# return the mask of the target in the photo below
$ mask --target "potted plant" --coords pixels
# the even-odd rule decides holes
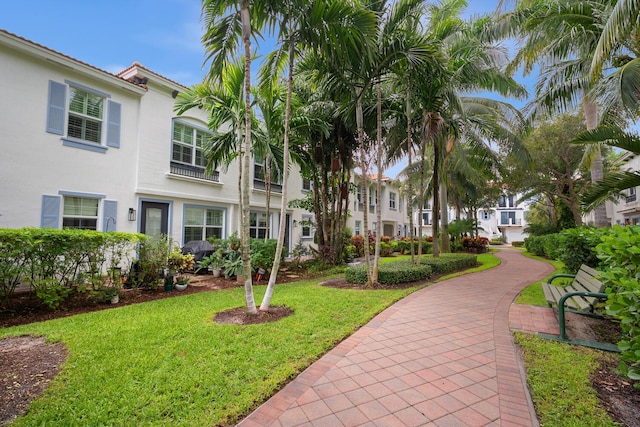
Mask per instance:
[[[190,279],[188,276],[179,276],[176,280],[175,285],[175,289],[179,291],[183,291],[186,289]]]
[[[204,269],[208,269],[212,271],[214,277],[219,277],[221,269],[223,265],[223,252],[222,248],[219,248],[210,255],[208,257],[204,257],[198,264],[198,268],[195,272],[196,274],[200,271]]]

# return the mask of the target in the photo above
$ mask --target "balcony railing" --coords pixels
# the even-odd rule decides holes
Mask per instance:
[[[258,179],[254,179],[253,183],[254,189],[265,190],[266,192],[266,183],[264,180]],[[275,193],[282,193],[282,185],[277,183],[271,182],[270,185],[271,191]]]
[[[518,226],[522,225],[522,219],[516,218],[518,219],[509,218],[507,221],[501,220],[500,223],[501,226]]]
[[[376,205],[369,205],[369,213],[375,213],[375,211]]]
[[[211,174],[207,174],[205,168],[173,162],[170,162],[170,173],[173,174],[193,178],[211,181],[214,182],[220,182],[219,177],[219,172],[215,171]]]
[[[626,203],[636,202],[636,195],[635,193],[627,196],[626,197]]]

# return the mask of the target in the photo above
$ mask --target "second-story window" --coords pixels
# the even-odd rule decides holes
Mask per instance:
[[[304,178],[302,180],[302,190],[305,191],[311,191],[312,187],[312,185],[311,180]]]
[[[499,199],[499,207],[504,208],[509,207],[507,208],[511,208],[515,207],[514,198],[513,194],[508,196],[506,195],[501,195]]]
[[[635,202],[637,197],[636,196],[636,187],[632,187],[627,190],[626,202],[628,203]]]
[[[104,97],[74,87],[70,87],[70,97],[68,123],[68,136],[71,137],[91,142],[100,143],[101,139],[103,120],[103,115]]]
[[[174,122],[172,153],[172,160],[180,163],[203,167],[207,166],[203,153],[203,149],[207,135],[204,131],[180,122]]]
[[[396,193],[392,192],[390,192],[389,195],[389,208],[392,210],[396,210]]]
[[[266,189],[267,174],[267,170],[265,161],[264,157],[256,154],[254,158],[254,188],[261,189]],[[280,175],[275,168],[271,167],[270,170],[270,177],[269,181],[271,185],[271,190],[277,192],[282,192],[281,182],[282,180]]]

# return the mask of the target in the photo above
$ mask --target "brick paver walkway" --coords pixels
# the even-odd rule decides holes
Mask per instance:
[[[527,285],[550,274],[552,267],[545,263],[529,259],[516,250],[504,248],[498,254],[502,261],[501,265],[493,269],[444,281],[416,292],[393,305],[321,358],[239,424],[243,427],[266,426],[506,426],[538,426],[510,329],[510,306],[519,291]],[[541,323],[531,320],[534,314],[549,315],[550,311],[517,310],[511,317],[512,326],[526,330],[539,327],[553,328],[553,313]]]

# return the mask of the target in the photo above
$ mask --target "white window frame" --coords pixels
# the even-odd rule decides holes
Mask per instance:
[[[302,215],[301,226],[301,238],[304,239],[312,239],[313,237],[313,228],[311,224],[312,220],[313,222],[313,217],[309,215]],[[305,223],[309,223],[306,226]]]
[[[262,211],[250,211],[250,238],[264,238],[268,227],[270,232],[272,228],[267,226],[271,225],[269,224],[270,218],[267,217],[266,212]],[[260,219],[265,218],[264,226],[259,225],[261,224]],[[260,230],[264,230],[264,234],[261,235]],[[253,221],[256,225],[251,225]]]
[[[389,209],[394,210],[396,210],[396,205],[397,207],[396,200],[396,193],[394,192],[390,192],[389,195]]]
[[[362,233],[362,223],[360,220],[356,220],[355,222],[354,231],[354,235],[361,235]]]
[[[431,223],[429,220],[429,212],[422,212],[422,224],[423,226],[430,225]]]
[[[107,95],[80,85],[74,84],[69,84],[69,92],[67,118],[67,137],[71,139],[103,146],[104,134],[104,120]],[[74,103],[74,93],[80,95],[84,95],[84,99],[82,106],[83,111],[76,111],[72,109],[72,105],[78,105]],[[95,139],[87,137],[87,123],[96,123],[98,129],[94,131],[96,136]],[[72,121],[73,117],[81,122],[80,133],[72,135]],[[91,115],[89,111],[91,97],[96,100],[94,104],[99,105],[98,108],[99,115]]]
[[[186,242],[192,240],[205,240],[209,237],[225,238],[225,225],[226,211],[224,208],[208,206],[192,205],[184,205],[183,222],[183,241]],[[194,224],[188,224],[189,216],[186,210],[200,210],[202,215],[201,222]],[[209,211],[216,212],[216,213],[220,212],[221,218],[221,225],[211,224],[207,224],[207,215]],[[199,238],[187,238],[187,229],[193,229],[200,228],[200,234]],[[219,230],[219,233],[207,233],[211,230]]]
[[[96,197],[73,195],[63,195],[62,206],[62,229],[78,229],[99,230],[98,224],[99,224],[100,209],[101,207],[100,203],[101,197]],[[67,203],[72,200],[79,201],[81,213],[76,214],[67,212]],[[85,212],[82,212],[84,207],[82,203],[87,203],[90,201],[95,203],[95,215],[89,215]],[[74,221],[78,221],[78,225],[65,225],[65,220]],[[92,226],[88,226],[82,223],[87,221],[96,223]],[[73,208],[69,205],[69,209]]]
[[[302,178],[302,190],[303,192],[307,192],[312,190],[312,182],[310,179]]]
[[[181,120],[173,120],[172,138],[171,161],[177,163],[203,168],[207,167],[204,152],[204,147],[206,140],[210,134],[209,131]],[[189,150],[188,161],[184,157],[184,150]],[[176,138],[177,134],[177,129],[185,130],[178,135],[182,138]],[[181,149],[178,158],[176,158],[176,147]],[[189,140],[185,136],[190,135]]]

